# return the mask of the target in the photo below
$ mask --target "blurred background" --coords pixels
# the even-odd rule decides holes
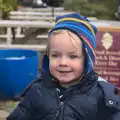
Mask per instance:
[[[15,10],[19,7],[26,7],[39,8],[50,7],[48,6],[57,7],[64,7],[65,10],[74,11],[81,13],[83,15],[91,17],[92,16],[97,17],[99,19],[116,20],[120,20],[120,0],[0,0],[0,12],[3,19],[7,18],[8,15],[10,11]]]

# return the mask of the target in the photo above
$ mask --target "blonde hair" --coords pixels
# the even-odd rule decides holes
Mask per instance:
[[[82,42],[81,42],[81,39],[76,34],[68,30],[65,29],[61,29],[61,30],[56,30],[52,32],[48,37],[48,43],[47,42],[46,53],[47,53],[47,55],[49,55],[49,51],[50,51],[50,40],[52,36],[54,36],[55,35],[66,31],[70,37],[70,39],[73,45],[76,47],[77,50],[76,44],[81,44]],[[72,34],[75,34],[79,39],[76,39]],[[72,34],[71,33],[72,33]],[[71,38],[72,38],[72,39]]]

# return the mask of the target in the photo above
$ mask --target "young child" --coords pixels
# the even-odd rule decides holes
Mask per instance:
[[[48,43],[46,53],[43,59],[43,63],[41,77],[34,81],[26,90],[23,95],[24,97],[19,104],[15,110],[8,116],[7,120],[120,120],[120,96],[116,96],[117,90],[114,85],[108,83],[103,79],[98,76],[94,71],[93,66],[95,58],[96,39],[95,36],[97,31],[96,27],[89,22],[86,18],[77,13],[67,14],[68,15],[58,16],[56,19],[56,23],[49,33],[48,39]]]

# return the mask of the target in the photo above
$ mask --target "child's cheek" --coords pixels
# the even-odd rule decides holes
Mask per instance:
[[[51,72],[54,72],[55,70],[55,66],[51,66],[50,69]]]

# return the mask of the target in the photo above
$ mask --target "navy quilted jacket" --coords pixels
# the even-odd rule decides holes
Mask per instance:
[[[64,90],[64,93],[62,97],[64,99],[60,99],[60,96],[56,88],[59,88],[57,84],[53,81],[52,82],[52,78],[49,74],[45,73],[42,73],[42,77],[41,77],[33,82],[25,91],[23,95],[24,97],[19,104],[15,110],[8,116],[7,120],[120,120],[120,97],[115,94],[116,92],[115,86],[111,84],[104,81],[98,81],[98,76],[93,72],[88,75],[84,77],[80,84],[72,86],[71,87]]]

